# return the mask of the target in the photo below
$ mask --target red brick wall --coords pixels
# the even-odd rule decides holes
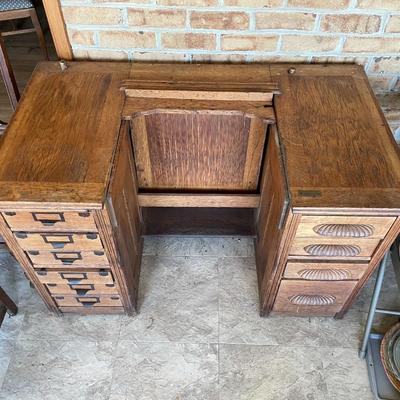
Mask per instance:
[[[375,91],[382,92],[400,89],[400,0],[133,0],[61,0],[63,11],[75,57],[81,59],[163,60],[196,62],[209,61],[251,62],[285,61],[294,62],[356,62],[364,65]]]

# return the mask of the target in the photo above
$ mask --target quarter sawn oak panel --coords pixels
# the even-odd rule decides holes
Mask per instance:
[[[139,187],[143,189],[196,190],[237,190],[254,191],[258,188],[259,173],[265,137],[266,123],[256,118],[250,118],[238,112],[201,111],[153,111],[142,116],[135,117],[132,122],[132,133]]]

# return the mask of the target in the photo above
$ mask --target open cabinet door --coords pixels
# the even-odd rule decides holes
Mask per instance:
[[[140,267],[142,251],[142,223],[141,212],[138,201],[138,192],[137,179],[129,128],[129,122],[124,121],[121,126],[118,145],[115,157],[114,165],[107,197],[106,209],[112,230],[112,235],[114,239],[114,252],[116,259],[117,268],[114,270],[119,274],[123,274],[119,282],[121,293],[125,293],[125,308],[129,314],[137,309],[137,301],[139,282]]]
[[[260,206],[257,211],[256,218],[256,260],[260,299],[260,315],[268,314],[272,305],[276,290],[273,285],[277,280],[279,262],[283,251],[282,247],[283,237],[286,232],[290,218],[289,211],[289,197],[284,167],[279,141],[278,133],[275,125],[270,125],[268,141],[264,157],[264,164],[262,173]]]

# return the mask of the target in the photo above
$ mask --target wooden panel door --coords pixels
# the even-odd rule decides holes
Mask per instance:
[[[114,169],[111,179],[107,200],[107,210],[111,224],[115,247],[115,251],[118,267],[115,273],[119,275],[119,285],[122,292],[126,291],[125,306],[126,310],[129,314],[134,308],[136,310],[137,302],[140,268],[142,248],[142,224],[141,211],[138,202],[137,191],[138,191],[136,174],[131,141],[129,133],[129,122],[124,122],[121,129],[118,147],[115,158]]]
[[[279,139],[277,131],[275,127],[270,127],[268,141],[265,153],[264,165],[262,173],[261,192],[261,199],[256,222],[256,259],[259,288],[261,310],[260,311],[262,315],[268,312],[268,303],[272,294],[272,288],[276,275],[283,238],[288,219],[287,212],[289,200],[284,169],[279,143]]]
[[[189,190],[218,191],[237,191],[254,192],[258,189],[260,167],[264,145],[267,123],[263,120],[256,117],[250,117],[241,112],[208,110],[197,111],[177,110],[158,110],[135,116],[132,121],[132,136],[140,189],[161,189],[173,191]]]

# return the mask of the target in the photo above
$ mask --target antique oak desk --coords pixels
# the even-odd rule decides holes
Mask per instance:
[[[342,316],[400,231],[400,164],[399,151],[373,95],[362,68],[354,65],[184,65],[77,62],[66,64],[48,62],[38,65],[2,140],[0,151],[0,233],[49,308],[58,313],[133,313],[136,309],[143,235],[177,233],[254,235],[261,316],[272,311],[298,315],[323,315]]]

